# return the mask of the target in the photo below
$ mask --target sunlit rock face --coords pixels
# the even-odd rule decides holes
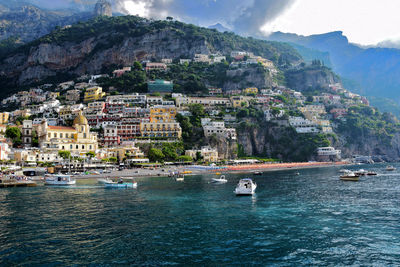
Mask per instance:
[[[97,16],[112,16],[112,8],[110,3],[105,0],[100,0],[96,3],[94,11],[96,17]]]

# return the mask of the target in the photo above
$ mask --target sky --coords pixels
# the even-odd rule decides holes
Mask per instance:
[[[281,0],[263,1],[243,0],[239,1],[233,0],[199,0],[195,1],[167,0],[153,1],[125,0],[126,8],[130,13],[156,17],[160,10],[156,4],[163,3],[163,15],[169,14],[185,21],[204,26],[220,22],[225,26],[243,34],[255,34],[260,31],[265,34],[272,31],[278,31],[294,33],[305,35],[317,34],[340,30],[347,36],[350,42],[366,45],[373,45],[388,40],[400,40],[400,33],[399,29],[400,21],[400,0]]]
[[[379,43],[389,45],[389,40],[400,43],[400,32],[398,28],[400,24],[400,0],[108,0],[113,3],[114,11],[160,19],[164,19],[167,15],[182,21],[202,26],[208,26],[216,23],[220,23],[240,34],[250,36],[266,35],[270,32],[277,31],[295,33],[303,35],[319,34],[334,31],[341,31],[351,42],[364,45],[375,45]],[[93,5],[97,0],[27,0],[43,7],[58,8],[79,4]]]

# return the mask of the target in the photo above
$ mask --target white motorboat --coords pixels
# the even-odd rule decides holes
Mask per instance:
[[[113,181],[109,178],[100,178],[102,179],[97,179],[98,183],[103,184],[109,183],[113,183]]]
[[[359,170],[354,172],[354,174],[358,175],[359,176],[365,176],[367,173],[367,171],[363,169],[361,169]]]
[[[45,176],[45,185],[60,185],[65,186],[74,185],[76,184],[76,180],[69,175],[65,175],[59,174],[55,175]]]
[[[340,180],[347,181],[358,181],[360,176],[361,175],[356,174],[352,172],[348,172],[340,176]]]
[[[226,180],[225,175],[222,175],[218,178],[212,178],[212,182],[215,183],[225,183],[227,182],[227,178]]]
[[[391,166],[387,166],[386,169],[386,171],[392,171],[396,170],[396,168],[390,165]]]
[[[243,178],[245,179],[241,179],[237,185],[234,192],[237,195],[253,195],[257,186],[258,185],[251,180],[253,179],[247,178]]]

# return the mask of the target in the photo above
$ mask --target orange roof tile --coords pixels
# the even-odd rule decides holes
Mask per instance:
[[[56,130],[74,130],[75,132],[75,128],[71,127],[63,126],[48,126],[49,129]]]

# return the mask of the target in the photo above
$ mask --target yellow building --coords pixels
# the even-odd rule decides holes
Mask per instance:
[[[141,136],[144,137],[166,137],[181,138],[182,132],[182,130],[179,124],[180,123],[172,122],[144,122],[140,123],[140,128]]]
[[[4,113],[0,113],[0,124],[7,124],[9,120],[9,113],[7,112],[2,112]]]
[[[104,97],[105,95],[106,94],[102,91],[102,87],[96,86],[97,87],[93,87],[86,89],[84,96],[84,102],[87,102],[96,101]]]
[[[150,122],[158,123],[161,122],[175,122],[175,118],[177,111],[176,107],[174,106],[166,106],[158,105],[160,106],[155,106],[151,107],[150,112]]]
[[[217,149],[214,149],[207,146],[206,146],[204,147],[203,147],[199,150],[186,150],[185,153],[186,156],[190,156],[191,158],[196,159],[197,155],[199,152],[205,162],[217,162],[218,160],[218,153]]]
[[[245,89],[242,91],[246,94],[257,94],[258,92],[258,88],[254,87],[250,87]]]
[[[248,96],[232,96],[231,99],[232,107],[237,108],[244,107],[248,107],[251,100],[255,98]]]
[[[74,154],[78,154],[82,155],[90,151],[94,151],[98,148],[97,135],[90,132],[90,127],[86,118],[82,115],[81,111],[78,116],[74,119],[73,123],[73,127],[57,126],[48,126],[45,119],[39,127],[39,144],[41,148],[45,148],[51,150],[64,150],[69,151]]]

